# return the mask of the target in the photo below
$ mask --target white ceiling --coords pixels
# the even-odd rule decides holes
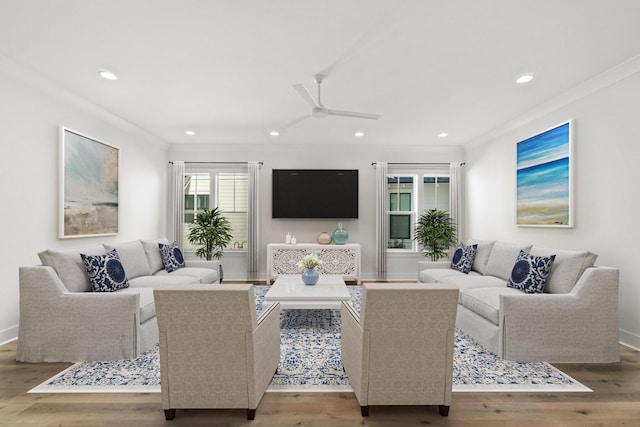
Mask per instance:
[[[199,0],[0,0],[0,53],[27,71],[39,73],[52,83],[99,106],[169,143],[288,143],[463,144],[489,132],[558,95],[640,53],[640,0],[623,0]],[[285,126],[309,113],[309,107],[291,85],[302,83],[315,94],[313,76],[318,73],[327,74],[321,97],[327,108],[382,114],[378,121],[342,117],[308,118],[289,127]],[[527,72],[535,73],[536,79],[527,85],[514,84],[515,77]],[[97,76],[100,69],[110,69],[119,76],[119,81],[108,81]],[[282,128],[280,137],[268,136],[270,129]],[[357,129],[366,132],[363,138],[353,137]],[[444,130],[451,135],[444,140],[437,135]],[[183,132],[189,128],[198,133],[190,137]]]

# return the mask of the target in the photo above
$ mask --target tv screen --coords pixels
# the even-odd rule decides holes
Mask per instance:
[[[358,170],[300,169],[274,169],[272,176],[272,218],[332,218],[336,219],[349,218],[358,218]]]

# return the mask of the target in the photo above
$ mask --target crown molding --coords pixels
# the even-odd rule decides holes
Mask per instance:
[[[0,73],[27,86],[37,90],[54,99],[88,113],[105,122],[137,138],[138,140],[166,148],[169,144],[161,138],[147,131],[118,115],[98,105],[91,102],[68,89],[55,83],[39,72],[18,63],[0,53]]]
[[[616,84],[640,72],[640,55],[636,55],[596,76],[581,83],[569,90],[543,103],[523,114],[464,144],[465,148],[474,147],[488,143],[507,133],[515,130],[572,103],[589,96],[608,87]]]

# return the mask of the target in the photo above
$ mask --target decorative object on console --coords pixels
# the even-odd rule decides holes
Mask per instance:
[[[186,236],[190,243],[204,245],[196,251],[196,255],[200,257],[204,257],[208,260],[215,259],[220,259],[223,255],[223,251],[230,242],[232,238],[230,221],[224,216],[217,206],[211,210],[205,209],[196,215],[194,223],[189,225],[189,232]]]
[[[317,243],[325,245],[325,244],[329,244],[332,242],[332,238],[330,234],[326,232],[322,231],[317,237]]]
[[[119,148],[100,141],[64,127],[60,127],[60,211],[59,238],[87,237],[113,235],[118,233],[118,198]]]
[[[339,222],[337,228],[333,231],[332,238],[334,243],[338,245],[342,245],[348,242],[349,234],[346,229],[343,228],[343,224]]]
[[[302,281],[307,285],[314,285],[318,282],[319,278],[319,274],[316,268],[324,262],[318,258],[316,254],[310,254],[305,256],[302,260],[297,263],[298,268],[304,268],[302,275]]]
[[[163,263],[166,271],[170,273],[180,268],[185,267],[185,261],[182,253],[176,242],[171,243],[173,244],[167,245],[162,243],[158,243],[159,248]]]
[[[291,244],[291,239],[292,237],[290,233],[288,232],[285,237],[285,244]]]
[[[515,288],[527,293],[542,293],[548,276],[556,256],[557,255],[545,256],[533,256],[521,250],[514,266],[508,282],[507,287]]]
[[[92,288],[94,292],[110,292],[129,287],[129,284],[125,272],[117,252],[114,248],[105,254],[97,255],[90,255],[80,254],[88,275]]]
[[[451,268],[455,269],[467,274],[471,271],[478,245],[477,244],[469,245],[464,245],[461,241],[459,245],[454,254],[451,263]]]
[[[416,226],[414,240],[422,245],[424,255],[430,257],[432,262],[438,261],[440,258],[448,256],[449,248],[457,243],[456,231],[456,226],[448,212],[433,208],[423,212]]]
[[[569,228],[573,227],[572,188],[572,159],[572,122],[568,121],[517,143],[517,226]]]

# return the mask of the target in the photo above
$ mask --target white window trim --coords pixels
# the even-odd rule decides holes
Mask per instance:
[[[397,176],[410,177],[414,177],[414,184],[412,202],[412,211],[393,211],[398,213],[407,212],[411,212],[414,217],[413,226],[411,231],[412,241],[412,248],[400,249],[402,248],[386,248],[387,253],[397,256],[414,256],[422,253],[422,247],[413,239],[415,224],[422,213],[424,202],[424,196],[422,186],[424,182],[424,177],[450,177],[448,166],[446,171],[442,169],[420,169],[390,168],[387,172],[387,178]],[[388,222],[391,212],[388,208],[385,215]],[[387,243],[390,239],[390,236],[387,236]],[[452,202],[449,199],[449,204]]]
[[[183,174],[188,175],[204,173],[208,173],[210,178],[209,189],[209,209],[211,209],[218,206],[218,192],[216,191],[218,187],[218,174],[229,173],[244,174],[248,176],[248,172],[246,167],[239,167],[236,165],[216,165],[216,167],[189,166],[187,165]],[[234,249],[231,242],[231,246],[227,246],[223,251],[224,254],[248,254],[248,248],[238,248]],[[197,249],[184,247],[183,250],[184,254],[190,258],[196,258],[195,253]],[[194,206],[194,214],[196,214],[200,211],[197,207],[197,199]],[[187,242],[185,237],[185,247]],[[184,220],[184,212],[183,214],[183,222]]]

